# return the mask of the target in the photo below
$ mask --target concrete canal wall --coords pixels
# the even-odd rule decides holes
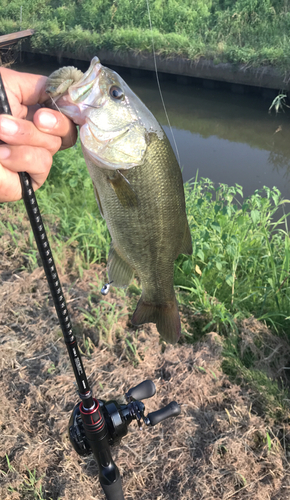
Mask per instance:
[[[211,87],[211,82],[215,81],[228,83],[233,85],[232,91],[239,93],[243,93],[243,87],[248,86],[288,91],[290,90],[290,71],[283,71],[269,66],[255,67],[247,65],[235,65],[228,63],[218,63],[216,64],[212,61],[201,58],[195,61],[180,57],[175,57],[165,58],[156,54],[156,60],[158,73],[177,75],[179,83],[187,83],[186,78],[197,78],[205,80],[205,86]],[[60,64],[66,64],[66,59],[74,61],[76,65],[79,60],[86,61],[90,61],[94,55],[98,56],[103,64],[129,68],[136,70],[140,70],[155,71],[154,60],[152,54],[146,53],[137,53],[131,50],[124,52],[114,52],[102,49],[98,50],[94,53],[82,51],[75,54],[71,52],[66,52],[52,51],[48,54],[40,54],[44,57],[49,55],[57,58]],[[23,50],[32,56],[33,52],[28,45],[24,45]]]

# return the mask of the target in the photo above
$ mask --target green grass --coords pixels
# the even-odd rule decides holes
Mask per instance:
[[[58,153],[55,157],[53,165],[47,182],[38,192],[37,196],[39,204],[43,213],[48,215],[49,224],[52,229],[51,234],[59,259],[62,260],[65,253],[73,254],[73,267],[78,268],[80,275],[83,268],[87,268],[91,263],[105,261],[108,254],[110,242],[109,235],[106,225],[99,213],[91,181],[88,174],[86,165],[82,155],[79,141],[76,146],[68,150]]]
[[[99,335],[98,344],[106,343],[108,345],[112,345],[114,336],[113,334],[118,333],[118,323],[120,318],[125,315],[124,308],[120,308],[119,304],[117,302],[111,303],[105,300],[101,300],[96,304],[94,305],[89,297],[88,303],[89,305],[89,311],[83,310],[84,319],[89,325],[93,325],[97,330]]]
[[[286,216],[282,210],[287,212],[289,201],[282,200],[278,189],[265,187],[262,191],[257,191],[250,197],[244,200],[241,186],[214,185],[209,179],[197,179],[185,185],[187,212],[193,243],[193,256],[180,255],[175,264],[175,285],[181,302],[208,317],[208,323],[204,330],[214,327],[218,331],[233,329],[237,320],[251,315],[270,324],[275,331],[280,332],[289,328],[290,306],[290,244]],[[37,199],[47,225],[50,239],[57,261],[63,262],[67,255],[66,265],[82,274],[82,270],[95,262],[105,262],[109,251],[110,238],[105,222],[100,215],[79,142],[75,147],[57,154],[54,159],[53,167],[46,183],[37,193]],[[12,253],[17,246],[26,257],[26,267],[35,268],[39,262],[32,232],[28,225],[25,241],[21,244],[21,235],[25,209],[22,202],[1,206],[0,236],[8,234]],[[7,211],[10,206],[9,216]]]
[[[224,358],[223,368],[231,379],[249,386],[258,394],[259,406],[272,415],[285,415],[283,400],[287,398],[277,382],[273,382],[262,370],[255,368],[255,355],[251,352],[242,352],[239,334],[239,321],[251,316],[268,323],[274,335],[282,336],[290,341],[290,244],[286,217],[289,201],[283,201],[278,190],[265,187],[244,200],[241,186],[214,185],[209,179],[197,179],[185,185],[187,212],[193,243],[193,256],[180,255],[176,261],[174,279],[179,302],[190,312],[189,319],[196,331],[196,319],[202,318],[201,332],[185,335],[188,343],[198,340],[205,332],[214,331],[222,334],[224,345]],[[93,263],[106,261],[110,243],[110,238],[105,223],[99,213],[91,183],[79,144],[74,148],[58,153],[55,157],[52,170],[46,183],[37,193],[37,198],[48,232],[55,259],[67,272],[71,270],[79,275]],[[22,258],[20,267],[32,270],[40,264],[32,232],[26,219],[24,206],[22,202],[0,205],[0,238],[7,258]],[[121,334],[118,323],[125,312],[117,304],[103,300],[97,306],[94,299],[98,292],[93,288],[88,300],[89,307],[84,316],[85,321],[98,327],[101,342],[109,345],[117,335]],[[117,296],[128,303],[128,310],[132,311],[140,293],[136,280],[128,289],[127,298],[124,290],[117,291]],[[128,357],[136,364],[136,339],[128,336],[125,340]],[[90,356],[93,346],[89,338],[82,338],[81,342],[84,354]]]
[[[224,359],[222,363],[223,372],[228,375],[233,382],[245,388],[250,388],[251,392],[255,395],[253,407],[254,412],[260,415],[266,415],[279,421],[289,418],[289,391],[279,380],[273,380],[262,370],[246,367],[241,359],[239,351],[234,352],[230,349],[224,350]]]
[[[179,256],[175,268],[175,284],[187,294],[181,294],[181,300],[202,312],[208,313],[210,320],[206,328],[212,327],[214,323],[219,328],[233,328],[235,320],[252,315],[258,319],[267,321],[277,332],[289,328],[290,296],[290,244],[286,216],[282,213],[281,208],[287,209],[289,201],[283,201],[277,188],[270,189],[266,187],[261,191],[256,190],[252,196],[244,200],[241,186],[230,187],[222,183],[216,188],[209,179],[201,179],[185,186],[188,217],[193,241],[193,256]]]
[[[27,473],[18,473],[17,471],[11,464],[8,456],[6,454],[7,468],[7,472],[0,470],[0,476],[11,476],[11,483],[17,483],[17,486],[7,485],[7,492],[14,497],[15,493],[18,499],[20,494],[22,500],[44,500],[47,498],[44,494],[41,482],[43,476],[38,479],[35,468],[33,472],[27,469]]]
[[[104,262],[109,252],[110,240],[106,225],[99,213],[93,189],[81,151],[80,142],[76,146],[55,155],[52,169],[44,186],[37,191],[37,197],[55,259],[58,264],[65,264],[66,270],[76,271],[81,276],[84,269],[94,262]],[[34,269],[40,262],[32,230],[26,222],[26,230],[23,234],[23,227],[26,212],[23,202],[0,204],[1,217],[0,222],[0,237],[4,237],[7,255],[12,255],[16,248],[17,254],[21,253],[25,268]]]
[[[24,3],[20,0],[3,0],[0,7],[0,33],[2,34],[26,28],[33,28],[37,31],[31,41],[33,48],[50,53],[51,50],[73,52],[76,58],[83,54],[94,56],[100,48],[124,51],[131,50],[152,52],[152,35],[156,52],[165,56],[178,55],[191,58],[206,57],[218,62],[225,61],[255,65],[272,64],[285,69],[289,69],[290,48],[289,39],[290,17],[290,0],[194,0],[149,0],[153,30],[151,34],[146,0],[85,0],[81,2],[64,0],[31,0]],[[20,9],[22,5],[22,22],[20,27]]]

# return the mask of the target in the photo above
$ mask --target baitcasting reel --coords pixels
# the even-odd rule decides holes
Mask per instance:
[[[165,407],[155,412],[149,413],[147,417],[144,415],[145,405],[138,399],[144,399],[152,397],[156,391],[154,383],[150,380],[146,380],[130,390],[125,394],[128,404],[120,404],[115,401],[106,402],[92,398],[90,391],[87,395],[81,395],[82,399],[75,407],[72,413],[69,423],[69,434],[71,442],[76,452],[82,456],[86,456],[92,453],[97,461],[99,472],[99,479],[107,500],[124,500],[120,474],[118,468],[114,462],[111,455],[110,447],[120,442],[122,438],[127,434],[128,426],[134,418],[136,419],[140,430],[142,428],[141,419],[147,426],[153,426],[165,419],[180,414],[180,406],[174,401],[169,404]],[[90,401],[91,407],[87,402]]]
[[[121,404],[116,401],[111,401],[105,402],[101,400],[94,400],[95,404],[91,411],[84,410],[82,402],[78,402],[74,408],[69,423],[69,434],[70,440],[76,452],[81,456],[87,456],[93,453],[89,440],[86,435],[86,430],[94,424],[97,430],[97,421],[101,427],[100,409],[102,413],[107,427],[109,445],[113,446],[120,443],[121,439],[127,434],[129,425],[133,420],[137,420],[138,427],[142,431],[142,426],[141,419],[148,426],[154,426],[167,418],[176,416],[180,414],[180,406],[174,401],[157,411],[148,414],[146,418],[144,414],[145,406],[139,399],[145,399],[150,398],[155,395],[156,389],[154,383],[150,380],[146,380],[135,387],[130,389],[125,395],[128,404]],[[93,417],[97,414],[97,419]]]

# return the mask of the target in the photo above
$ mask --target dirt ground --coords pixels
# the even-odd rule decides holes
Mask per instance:
[[[290,473],[288,461],[290,454],[290,430],[288,420],[277,423],[257,411],[253,391],[231,383],[221,369],[222,356],[221,339],[216,333],[210,333],[193,346],[184,342],[174,346],[160,344],[156,328],[150,325],[138,331],[130,326],[126,299],[112,292],[103,305],[103,311],[119,320],[106,325],[100,317],[96,327],[84,319],[99,306],[100,294],[92,296],[93,282],[98,288],[104,280],[104,269],[100,266],[93,266],[79,279],[62,272],[61,279],[81,349],[87,354],[82,358],[95,397],[106,400],[113,399],[123,394],[131,387],[146,379],[154,380],[158,392],[153,398],[145,401],[146,413],[156,410],[175,399],[181,406],[181,415],[174,419],[169,419],[154,428],[145,428],[141,433],[133,421],[120,446],[113,450],[113,456],[121,472],[126,500],[246,500],[290,500]],[[18,270],[22,259],[18,252],[8,252],[0,244],[0,402],[0,500],[23,499],[77,500],[81,498],[100,500],[104,499],[97,477],[97,469],[93,458],[80,458],[72,448],[68,438],[67,429],[71,411],[78,399],[73,375],[51,300],[43,270],[39,268],[31,272]],[[100,339],[101,330],[106,327],[113,344],[109,345]],[[247,322],[244,329],[255,335],[259,325],[255,322]]]

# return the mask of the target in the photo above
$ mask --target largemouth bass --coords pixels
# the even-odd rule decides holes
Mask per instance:
[[[80,138],[84,156],[93,184],[100,212],[107,224],[112,240],[108,261],[108,276],[113,286],[122,287],[129,285],[135,272],[141,281],[142,294],[131,320],[133,325],[140,325],[149,322],[155,323],[162,338],[167,342],[174,343],[179,339],[181,327],[173,283],[174,261],[180,253],[192,254],[191,238],[185,211],[185,202],[181,171],[170,144],[162,128],[152,114],[117,73],[101,65],[98,58],[94,57],[86,74],[72,67],[65,67],[58,70],[49,77],[47,83],[47,91],[62,112],[80,126]]]

